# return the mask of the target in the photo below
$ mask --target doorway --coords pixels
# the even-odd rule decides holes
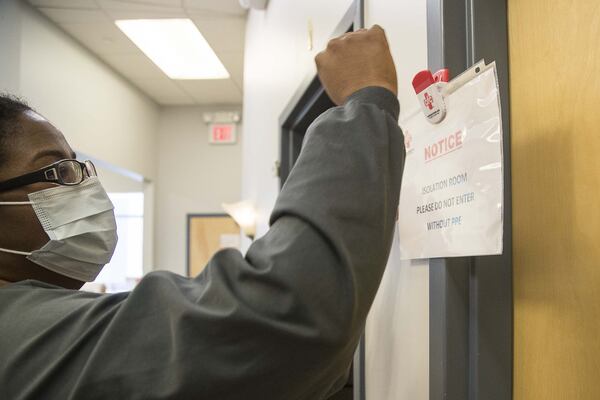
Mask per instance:
[[[295,100],[293,99],[288,110],[282,114],[281,129],[280,172],[280,186],[283,186],[299,156],[306,131],[312,122],[320,115],[335,105],[326,93],[319,80],[318,77],[314,77],[307,88],[303,92],[299,99]]]
[[[317,76],[312,75],[307,77],[296,92],[282,113],[279,120],[281,136],[280,145],[280,164],[279,168],[280,188],[284,185],[300,154],[304,138],[308,128],[317,117],[335,105],[325,91]],[[365,349],[363,336],[358,346],[346,385],[337,393],[327,400],[365,400],[364,383],[365,379],[364,372]],[[363,28],[364,7],[362,0],[355,0],[330,37],[337,37],[344,33],[353,31],[356,27]]]

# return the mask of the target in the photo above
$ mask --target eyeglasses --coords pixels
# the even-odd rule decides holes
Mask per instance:
[[[89,160],[82,162],[71,159],[65,159],[52,164],[39,170],[9,179],[0,183],[0,191],[8,190],[35,183],[44,182],[49,182],[61,185],[70,186],[74,186],[80,184],[86,179],[93,176],[98,176],[94,164]]]

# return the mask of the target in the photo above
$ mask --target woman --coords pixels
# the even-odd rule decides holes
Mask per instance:
[[[377,27],[336,38],[317,59],[320,78],[331,98],[340,106],[325,113],[309,128],[303,151],[276,203],[269,232],[251,246],[245,257],[231,248],[217,253],[198,277],[190,279],[167,272],[154,272],[144,277],[132,293],[101,295],[72,290],[93,279],[109,259],[116,243],[113,209],[90,162],[79,162],[60,131],[24,104],[6,96],[0,98],[0,279],[4,285],[0,290],[0,399],[262,399],[323,399],[343,385],[370,306],[382,276],[392,240],[404,155],[403,138],[397,124],[396,74],[383,31]]]

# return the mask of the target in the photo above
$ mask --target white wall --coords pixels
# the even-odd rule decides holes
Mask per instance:
[[[244,124],[247,134],[243,150],[243,168],[242,187],[243,197],[256,201],[259,217],[257,229],[257,236],[264,234],[268,228],[268,219],[279,190],[279,179],[273,173],[274,162],[279,159],[279,131],[278,118],[286,105],[305,77],[316,72],[313,61],[314,57],[322,48],[350,5],[352,0],[306,0],[302,1],[284,0],[271,0],[266,11],[252,11],[247,22],[244,77]],[[313,50],[308,50],[308,29],[309,21],[313,22],[314,46]]]
[[[428,261],[410,262],[401,262],[399,258],[398,236],[396,235],[384,277],[369,316],[366,332],[366,384],[367,400],[424,400],[429,398],[429,284]],[[426,2],[410,0],[366,0],[366,25],[379,24],[384,27],[397,68],[401,109],[400,120],[418,105],[411,83],[414,75],[419,71],[427,68]]]
[[[251,11],[247,25],[245,63],[244,120],[246,136],[243,149],[243,197],[253,199],[258,205],[259,216],[258,235],[264,234],[268,228],[268,217],[278,193],[279,180],[272,174],[272,166],[279,156],[279,128],[278,119],[283,109],[306,76],[316,73],[313,63],[314,54],[321,50],[351,3],[347,0],[326,1],[310,0],[299,2],[291,0],[270,0],[267,11]],[[367,333],[367,400],[418,400],[428,398],[428,278],[427,263],[408,264],[399,262],[396,243],[379,293],[369,318]],[[378,23],[385,28],[397,66],[402,114],[417,104],[410,85],[413,74],[426,67],[426,24],[425,3],[408,0],[365,0],[367,25]],[[307,50],[307,27],[311,18],[314,31],[314,50]]]
[[[238,125],[238,143],[234,145],[209,145],[208,140],[208,127],[203,120],[203,112],[208,111],[240,111],[242,107],[234,108],[230,106],[217,108],[195,107],[168,107],[162,109],[158,133],[158,176],[155,187],[156,198],[155,203],[155,269],[165,269],[181,274],[186,274],[186,216],[190,213],[223,213],[221,202],[235,202],[241,200],[241,152],[243,139],[242,126]]]
[[[130,177],[117,172],[114,170],[106,168],[101,164],[100,165],[96,164],[95,166],[102,184],[108,192],[113,193],[136,192],[143,192],[145,185],[144,181],[133,179]]]

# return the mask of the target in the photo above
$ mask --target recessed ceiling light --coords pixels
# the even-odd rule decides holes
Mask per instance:
[[[133,42],[148,57],[171,79],[224,79],[229,78],[229,74],[222,63],[194,23],[189,19],[140,19],[136,20],[116,20],[116,24]]]

